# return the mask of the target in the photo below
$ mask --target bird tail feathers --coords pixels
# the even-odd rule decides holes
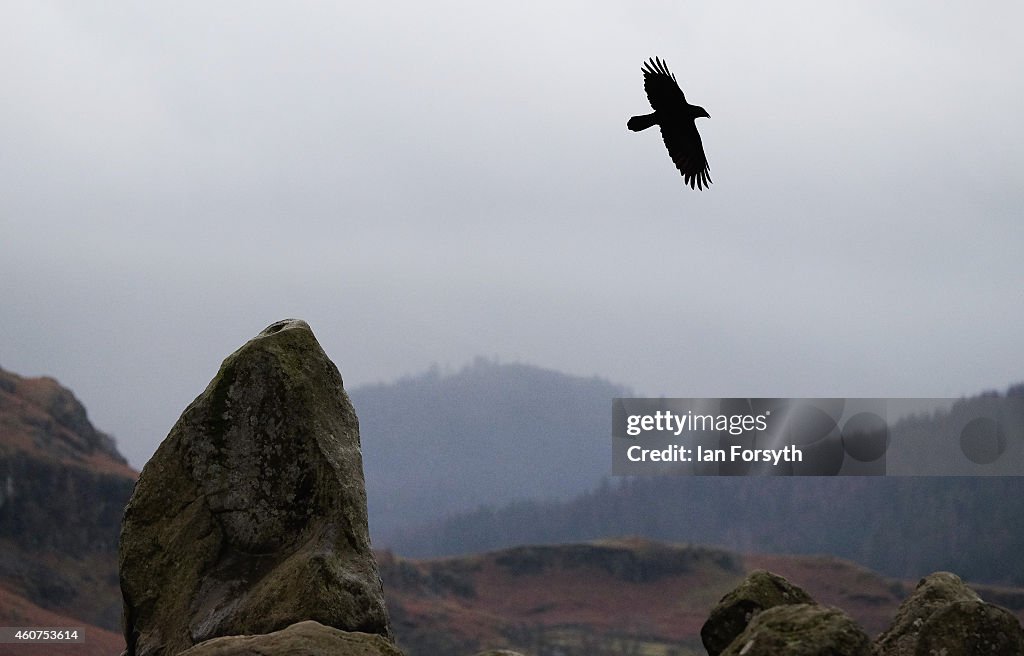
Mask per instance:
[[[628,129],[632,131],[642,131],[656,124],[656,118],[654,113],[633,117],[628,120],[627,125]]]

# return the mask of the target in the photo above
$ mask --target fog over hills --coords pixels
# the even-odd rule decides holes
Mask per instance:
[[[516,500],[567,499],[592,488],[611,470],[608,443],[611,399],[631,394],[627,388],[596,378],[576,377],[524,364],[502,364],[479,357],[459,371],[445,373],[436,368],[418,376],[349,391],[360,420],[371,527],[376,542],[387,545],[397,530],[474,509],[482,504],[501,505]]]
[[[521,502],[498,508],[486,507],[408,532],[390,543],[397,552],[413,557],[476,552],[519,544],[555,544],[618,535],[636,535],[672,542],[695,542],[751,553],[830,554],[853,560],[889,576],[912,579],[937,570],[954,570],[970,580],[1020,585],[1024,574],[1018,555],[1024,547],[1024,537],[1019,529],[1024,513],[1021,479],[1010,477],[976,478],[725,478],[665,476],[611,482],[570,502]]]
[[[459,372],[446,375],[436,371],[391,385],[356,390],[352,395],[363,426],[363,445],[375,545],[413,558],[480,552],[521,544],[564,543],[624,535],[716,545],[745,552],[832,554],[854,560],[890,576],[915,578],[939,569],[952,569],[975,581],[1024,583],[1024,568],[1015,555],[1024,549],[1024,535],[1016,528],[1024,517],[1021,477],[796,477],[746,478],[688,477],[610,478],[610,400],[630,391],[596,379],[575,378],[537,368],[479,360]],[[904,434],[927,435],[939,429],[946,414],[919,415],[897,424]],[[952,413],[991,401],[995,391],[955,403]],[[1024,389],[1016,385],[1006,393],[1019,396]]]

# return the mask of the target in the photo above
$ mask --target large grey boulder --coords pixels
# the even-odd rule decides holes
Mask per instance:
[[[839,609],[813,604],[792,604],[776,606],[765,610],[756,615],[740,635],[722,652],[722,656],[870,656],[870,639],[852,619]]]
[[[300,656],[314,655],[363,656],[404,656],[388,639],[376,634],[340,631],[313,621],[304,621],[290,626],[282,630],[264,635],[234,636],[215,638],[199,644],[181,653],[180,656]]]
[[[780,576],[764,570],[754,570],[737,587],[725,595],[712,610],[710,616],[701,629],[701,638],[709,656],[718,656],[736,637],[742,633],[753,618],[763,611],[776,606],[794,604],[810,604],[815,602],[807,592]]]
[[[370,549],[358,422],[339,373],[304,321],[288,320],[274,323],[227,358],[204,392],[189,405],[140,475],[122,522],[119,560],[128,656],[168,656],[215,637],[270,633],[308,619],[339,630],[391,636],[376,563]]]
[[[985,602],[956,575],[948,572],[938,572],[921,579],[912,595],[900,605],[891,627],[877,638],[873,646],[875,656],[931,656],[936,653],[945,656],[969,656],[975,654],[988,654],[992,656],[1019,656],[1024,653],[1024,634],[1017,618],[1005,609]]]
[[[988,656],[1021,656],[1024,652],[1024,634],[1017,618],[1007,609],[979,600],[964,600],[953,602],[939,609],[928,618],[921,630],[915,656],[930,656],[937,653],[946,656],[970,656],[981,654]]]

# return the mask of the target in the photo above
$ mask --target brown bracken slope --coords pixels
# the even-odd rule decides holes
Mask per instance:
[[[764,568],[782,575],[809,592],[818,602],[843,608],[872,635],[882,632],[915,583],[890,580],[848,561],[830,557],[808,556],[742,556],[721,550],[687,545],[669,545],[634,538],[569,545],[522,547],[472,556],[420,561],[405,560],[384,552],[378,558],[398,642],[413,656],[430,653],[473,653],[474,648],[515,647],[527,653],[541,652],[556,642],[565,654],[596,653],[595,646],[652,655],[704,654],[698,632],[715,603],[754,569]],[[975,586],[984,598],[1008,607],[1024,619],[1024,590]]]
[[[120,653],[124,648],[124,640],[121,634],[89,625],[78,619],[67,617],[41,608],[23,597],[0,586],[0,626],[17,627],[75,628],[82,631],[83,643],[44,644],[36,643],[0,644],[0,654],[10,654],[14,656],[50,656],[57,654],[64,656],[111,656]]]
[[[116,565],[120,517],[137,475],[117,451],[112,439],[92,426],[80,401],[51,378],[25,378],[0,369],[0,584],[4,589],[0,611],[19,598],[39,609],[117,633],[120,620],[120,596]]]

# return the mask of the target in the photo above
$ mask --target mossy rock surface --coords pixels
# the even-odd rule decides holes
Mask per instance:
[[[765,610],[755,616],[743,632],[722,652],[722,656],[870,656],[870,639],[852,619],[839,609],[813,604],[793,604],[776,606]]]
[[[977,654],[996,656],[1019,656],[1024,654],[1024,635],[1016,617],[1007,610],[984,601],[956,575],[948,572],[936,572],[920,580],[914,592],[900,605],[891,627],[877,638],[873,647],[874,656],[970,656]]]
[[[199,644],[183,652],[179,656],[352,656],[404,656],[389,640],[375,634],[342,631],[311,621],[303,621],[279,631],[263,635],[219,637]]]
[[[815,602],[807,592],[780,576],[764,570],[754,570],[737,587],[725,595],[712,610],[710,616],[701,629],[701,638],[709,656],[718,656],[737,636],[743,632],[753,618],[766,609],[782,605],[799,604],[811,604]]]
[[[177,653],[214,637],[269,633],[307,619],[344,630],[391,635],[378,572],[370,547],[358,422],[337,370],[304,321],[287,320],[272,325],[227,358],[205,391],[190,404],[141,473],[123,519],[119,554],[128,656],[163,656]]]
[[[922,627],[914,656],[931,656],[936,653],[945,656],[1019,656],[1024,655],[1024,634],[1017,618],[1008,610],[980,600],[962,600],[952,602],[933,613]]]

